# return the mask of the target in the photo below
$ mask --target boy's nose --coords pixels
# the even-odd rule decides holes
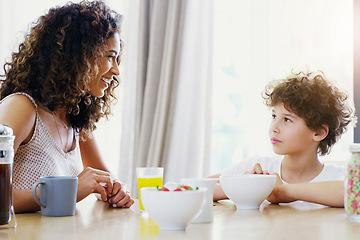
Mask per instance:
[[[274,132],[278,133],[279,131],[279,125],[277,121],[274,121],[272,125],[271,126],[271,130]]]

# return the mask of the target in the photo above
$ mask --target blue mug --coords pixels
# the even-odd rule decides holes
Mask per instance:
[[[34,199],[41,207],[41,211],[42,215],[49,216],[70,216],[75,215],[77,194],[78,179],[77,177],[57,176],[51,177],[40,177],[39,181],[33,184],[32,189],[32,194]],[[40,198],[39,200],[35,191],[39,184]]]

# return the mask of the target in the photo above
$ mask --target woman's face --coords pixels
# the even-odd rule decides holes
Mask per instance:
[[[120,38],[119,34],[116,34],[112,37],[107,39],[105,45],[103,54],[97,62],[98,70],[97,75],[92,76],[86,88],[86,92],[94,96],[99,98],[103,96],[105,91],[109,86],[114,77],[119,76],[119,69],[118,60],[120,52]]]

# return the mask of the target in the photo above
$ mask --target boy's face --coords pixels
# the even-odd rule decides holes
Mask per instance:
[[[316,153],[319,142],[314,140],[314,137],[316,133],[308,128],[305,122],[305,120],[294,113],[289,111],[285,109],[283,104],[279,103],[273,107],[272,112],[272,119],[270,124],[269,133],[271,143],[273,147],[273,151],[277,154],[282,155],[301,155],[313,150]]]

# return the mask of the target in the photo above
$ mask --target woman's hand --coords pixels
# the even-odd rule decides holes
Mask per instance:
[[[112,191],[108,193],[108,202],[111,206],[116,207],[120,207],[127,208],[131,207],[134,203],[134,201],[131,197],[129,192],[127,191],[126,186],[125,184],[120,183],[120,181],[116,179],[117,180],[113,180],[113,186]]]
[[[101,199],[104,201],[108,201],[108,193],[112,191],[113,191],[113,184],[111,178],[110,173],[92,168],[90,167],[86,167],[78,176],[78,184],[77,201],[79,201],[83,199],[92,193],[98,193],[101,195]]]

